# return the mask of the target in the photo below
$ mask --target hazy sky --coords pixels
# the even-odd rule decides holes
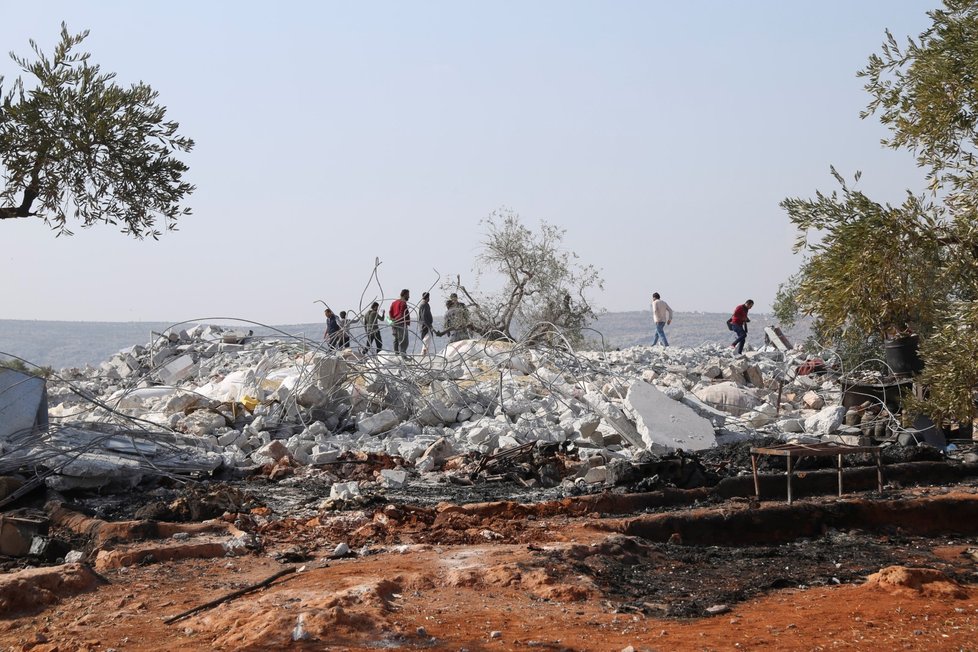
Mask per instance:
[[[21,2],[1,0],[1,49],[28,55],[30,37],[50,53],[64,19],[72,31],[92,30],[83,46],[122,82],[148,81],[197,148],[186,157],[197,192],[188,201],[194,213],[159,241],[135,241],[105,226],[58,238],[39,220],[0,220],[0,274],[4,278],[0,318],[130,321],[236,316],[267,323],[317,322],[325,299],[336,309],[356,308],[378,257],[380,282],[388,298],[408,286],[416,298],[442,274],[472,280],[471,263],[480,246],[480,219],[506,205],[532,225],[543,219],[566,228],[566,246],[604,271],[605,290],[596,303],[612,311],[647,309],[650,292],[659,291],[675,310],[727,311],[748,297],[768,311],[778,284],[800,264],[790,251],[794,235],[778,202],[832,188],[830,163],[847,177],[862,169],[861,187],[882,200],[897,202],[921,177],[908,154],[880,148],[885,132],[875,120],[857,117],[869,99],[855,75],[883,40],[885,27],[899,36],[920,34],[935,3],[900,0],[747,1],[293,2],[118,2],[89,0]],[[0,73],[9,80],[19,74],[12,61],[0,58]]]

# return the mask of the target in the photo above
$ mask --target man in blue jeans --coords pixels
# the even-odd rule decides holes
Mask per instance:
[[[744,345],[747,337],[747,323],[750,321],[748,317],[748,311],[754,304],[753,300],[748,300],[735,308],[730,324],[732,329],[737,337],[731,346],[736,349],[736,354],[742,354]]]
[[[664,326],[671,323],[673,313],[670,307],[665,301],[661,300],[659,292],[655,292],[652,296],[651,308],[656,329],[656,333],[652,345],[655,346],[661,337],[664,347],[669,347],[668,341],[664,332]]]

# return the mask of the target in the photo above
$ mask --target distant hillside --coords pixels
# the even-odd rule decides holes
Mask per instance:
[[[120,350],[138,344],[145,344],[171,324],[160,322],[87,322],[0,320],[0,358],[17,356],[37,365],[58,368],[99,364]],[[651,344],[654,333],[649,312],[636,311],[603,314],[586,336],[592,347],[619,348]],[[672,325],[665,330],[672,346],[694,347],[705,343],[732,341],[732,337],[725,325],[728,314],[692,312],[676,314]],[[324,325],[320,323],[277,325],[278,330],[316,340],[321,338]],[[752,314],[749,342],[759,346],[763,339],[763,327],[772,323],[770,315]],[[254,330],[256,335],[271,335],[273,330],[242,322],[231,324],[234,328]],[[807,336],[807,327],[800,327],[786,333],[794,343]],[[391,340],[389,331],[383,329],[385,348],[390,348]],[[441,324],[441,318],[436,315],[436,323]]]

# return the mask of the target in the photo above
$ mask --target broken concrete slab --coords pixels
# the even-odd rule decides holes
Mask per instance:
[[[158,375],[162,383],[166,385],[172,385],[177,383],[190,377],[196,369],[194,359],[188,355],[182,355],[171,361],[170,361],[158,370]]]
[[[400,423],[400,419],[394,410],[390,409],[386,409],[376,414],[359,420],[357,425],[359,432],[368,435],[376,435],[387,431],[393,428]]]
[[[695,413],[690,407],[669,398],[655,387],[643,381],[635,381],[629,386],[625,402],[636,419],[636,427],[650,451],[657,448],[669,451],[677,449],[697,451],[712,448],[716,443],[714,428],[711,422]]]

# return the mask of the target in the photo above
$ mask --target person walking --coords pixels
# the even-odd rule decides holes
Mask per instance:
[[[368,354],[372,346],[376,344],[376,352],[379,353],[382,349],[383,343],[380,328],[380,320],[383,319],[383,314],[378,312],[379,306],[379,302],[373,302],[368,310],[362,318],[366,337],[366,343],[361,353]]]
[[[664,327],[671,324],[673,316],[673,312],[671,308],[666,302],[661,300],[660,293],[656,292],[652,294],[651,310],[653,315],[656,331],[652,346],[655,346],[661,338],[664,347],[668,347],[669,344],[664,331]]]
[[[331,309],[327,308],[323,311],[327,321],[326,330],[324,333],[324,338],[327,348],[333,349],[337,347],[340,329],[339,323],[336,316]]]
[[[742,304],[736,307],[729,322],[731,329],[735,332],[736,338],[731,347],[736,349],[736,354],[742,354],[747,335],[747,323],[751,321],[748,316],[748,312],[754,305],[754,301],[749,299]]]
[[[398,299],[392,302],[388,312],[392,323],[392,329],[394,344],[394,352],[406,358],[409,338],[409,329],[411,320],[408,300],[410,297],[410,293],[408,289],[402,289]]]
[[[430,350],[434,355],[434,347],[433,340],[434,336],[433,317],[429,301],[430,297],[429,292],[423,292],[421,301],[418,305],[418,318],[421,330],[420,334],[422,342],[422,347],[421,356],[427,356]]]

